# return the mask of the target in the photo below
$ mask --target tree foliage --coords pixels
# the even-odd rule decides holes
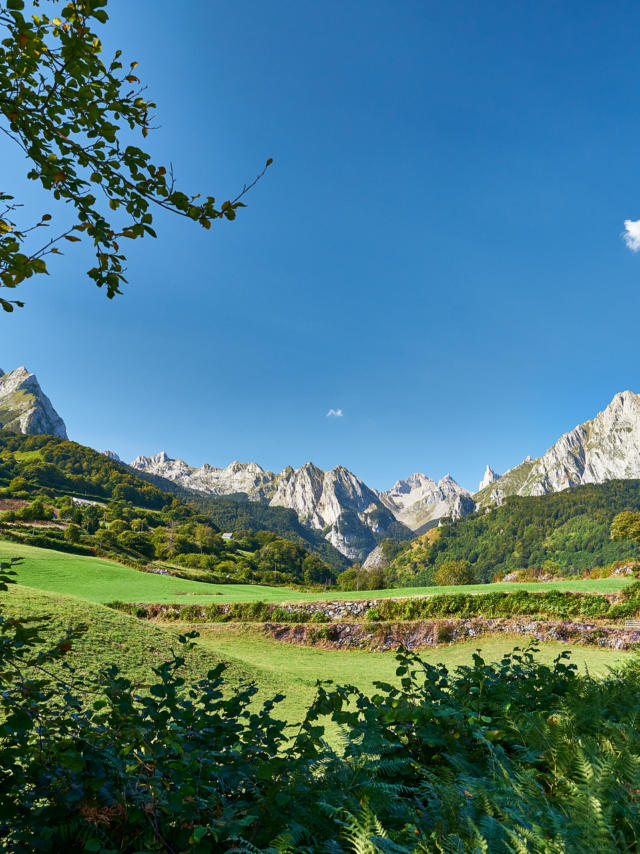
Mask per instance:
[[[155,103],[147,98],[135,61],[126,62],[119,49],[111,59],[104,57],[99,30],[108,21],[107,0],[74,0],[55,3],[57,14],[52,17],[40,11],[40,0],[30,3],[37,13],[27,17],[23,0],[0,0],[0,26],[6,31],[0,45],[0,115],[7,124],[1,129],[24,153],[30,165],[27,177],[73,209],[72,221],[51,236],[52,216],[47,212],[18,225],[19,201],[0,190],[0,288],[14,288],[34,275],[47,273],[46,256],[61,253],[60,245],[87,238],[95,250],[95,262],[87,275],[112,298],[125,282],[125,255],[120,245],[126,240],[156,236],[153,226],[154,212],[161,209],[186,217],[208,230],[217,219],[233,220],[247,190],[259,180],[264,171],[234,199],[216,203],[214,196],[189,195],[178,189],[171,166],[155,165],[147,152],[134,142],[138,134],[145,138],[152,128]],[[0,297],[0,304],[7,312],[23,302]]]
[[[473,584],[475,581],[475,575],[468,561],[463,559],[445,561],[441,563],[434,576],[435,585],[442,586]]]
[[[291,531],[296,543],[269,530],[238,530],[231,540],[223,540],[220,529],[204,503],[192,506],[141,478],[129,467],[91,449],[63,439],[44,435],[26,436],[0,431],[0,498],[8,499],[14,506],[0,512],[0,525],[3,537],[41,547],[84,554],[103,554],[136,566],[154,560],[171,561],[173,573],[196,580],[212,582],[254,582],[270,584],[335,584],[335,573],[321,557],[309,553],[309,547],[314,548],[315,540],[297,535],[298,528]],[[27,525],[32,521],[48,521],[55,517],[54,522],[44,527]]]
[[[612,521],[610,531],[611,539],[615,541],[629,541],[640,542],[640,512],[636,511],[625,511],[616,515]]]

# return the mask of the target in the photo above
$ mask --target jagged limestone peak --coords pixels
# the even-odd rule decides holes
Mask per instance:
[[[501,476],[489,465],[487,465],[483,476],[478,487],[478,491],[482,490],[487,486],[499,480]]]
[[[468,491],[457,483],[449,472],[437,482],[424,474],[417,472],[402,480],[397,481],[391,489],[380,494],[382,501],[394,514],[396,519],[414,531],[420,531],[444,516],[459,516],[473,511],[475,505]]]

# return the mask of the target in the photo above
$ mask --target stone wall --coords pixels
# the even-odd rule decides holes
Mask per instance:
[[[329,623],[321,625],[302,623],[292,625],[271,623],[263,624],[262,630],[277,641],[339,649],[362,648],[383,652],[396,649],[400,645],[412,650],[472,639],[485,634],[503,633],[521,635],[541,641],[554,641],[591,645],[620,650],[627,650],[640,647],[640,630],[565,621],[549,621],[524,619],[487,619],[476,618],[456,620],[433,620],[397,623]]]

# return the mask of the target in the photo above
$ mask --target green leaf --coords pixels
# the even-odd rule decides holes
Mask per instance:
[[[24,4],[23,0],[7,0],[7,9],[19,11],[24,9]]]
[[[199,843],[207,834],[208,830],[206,826],[200,826],[195,828],[191,836],[191,842]]]

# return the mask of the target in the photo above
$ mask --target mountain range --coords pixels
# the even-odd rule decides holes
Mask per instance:
[[[309,461],[298,468],[288,467],[278,474],[264,469],[256,462],[233,462],[222,469],[208,464],[196,468],[163,452],[151,456],[139,456],[129,465],[132,471],[170,481],[186,489],[213,497],[238,495],[251,501],[293,510],[304,525],[322,533],[326,540],[350,559],[363,560],[384,538],[406,539],[428,530],[446,515],[456,520],[476,511],[501,505],[509,495],[538,496],[580,485],[616,479],[640,478],[640,395],[627,391],[615,395],[610,404],[594,418],[566,433],[540,458],[526,457],[523,462],[501,475],[487,466],[476,493],[472,495],[448,474],[437,482],[422,473],[414,473],[384,492],[373,489],[342,465],[325,472]],[[5,374],[0,370],[0,428],[27,434],[45,433],[67,438],[65,424],[42,390],[35,375],[21,367]],[[104,451],[111,459],[119,459],[113,451]]]

